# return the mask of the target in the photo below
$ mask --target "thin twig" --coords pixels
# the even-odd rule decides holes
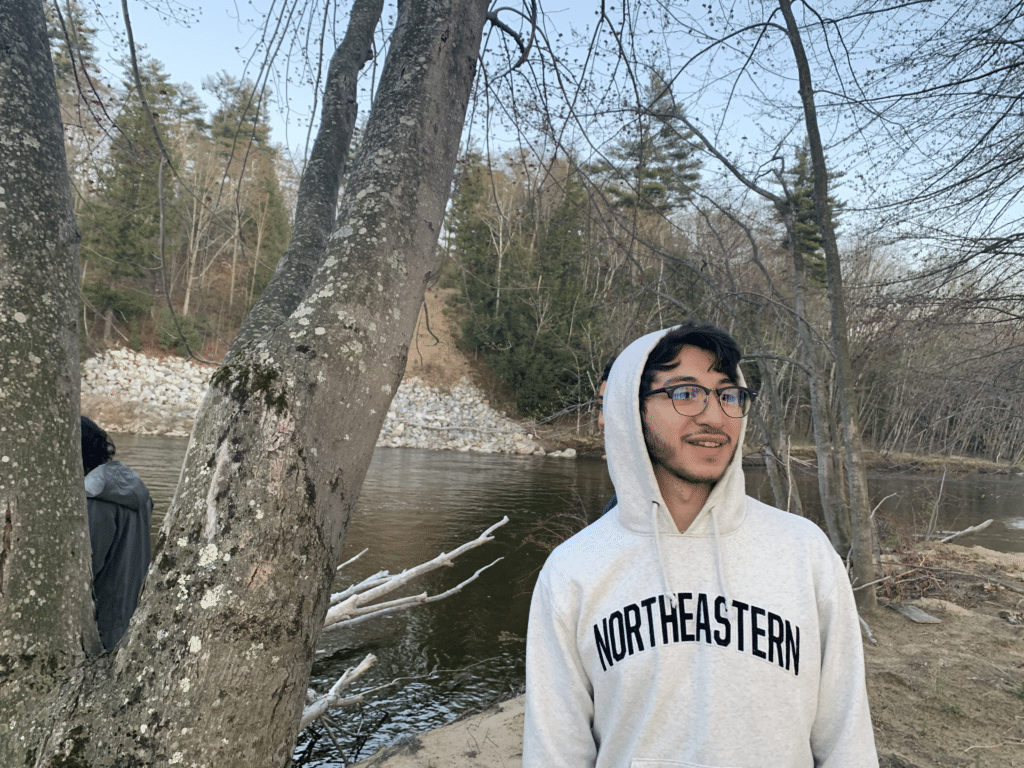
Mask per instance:
[[[946,467],[943,467],[943,473],[937,498],[935,500],[928,524],[924,536],[924,543],[927,543],[935,533],[940,505],[944,487],[947,471]]]

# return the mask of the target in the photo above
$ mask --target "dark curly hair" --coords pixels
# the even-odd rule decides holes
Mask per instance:
[[[735,384],[739,383],[738,367],[741,357],[741,352],[736,342],[727,332],[711,324],[689,321],[674,328],[663,336],[649,354],[642,374],[639,394],[642,413],[645,405],[645,395],[651,390],[654,378],[659,371],[671,370],[682,347],[687,345],[694,346],[707,351],[715,358],[714,370],[725,375]]]
[[[81,433],[82,451],[84,471],[87,475],[91,470],[109,461],[114,457],[116,450],[114,443],[110,440],[106,432],[88,417],[81,416]]]

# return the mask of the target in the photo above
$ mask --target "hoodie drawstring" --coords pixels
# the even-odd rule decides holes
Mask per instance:
[[[714,542],[714,553],[718,575],[722,596],[725,597],[727,606],[731,606],[731,599],[728,591],[724,572],[723,555],[717,521],[716,510],[716,506],[712,506],[709,510],[712,526]]]
[[[669,579],[663,552],[658,514],[659,508],[658,502],[653,500],[651,509],[652,521],[658,561],[664,585],[665,591],[669,596],[670,604],[674,611],[677,606],[676,592],[672,589]],[[726,599],[726,604],[731,606],[731,598],[728,591],[724,570],[723,555],[717,519],[715,512],[717,507],[713,506],[707,510],[711,520],[714,544],[714,556],[718,578],[722,596]]]
[[[659,504],[655,499],[652,503],[652,521],[658,561],[664,583],[665,591],[669,594],[670,605],[673,611],[676,609],[677,605],[676,595],[669,583],[668,574],[662,550],[660,528],[658,516]]]

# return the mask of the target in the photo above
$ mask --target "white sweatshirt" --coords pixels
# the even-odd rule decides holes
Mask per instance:
[[[811,768],[876,768],[878,764],[866,695],[859,623],[846,570],[820,528],[806,520],[745,496],[740,438],[731,464],[689,529],[680,535],[668,513],[648,458],[640,424],[638,390],[644,362],[664,331],[638,339],[615,361],[605,393],[606,451],[619,506],[556,549],[545,563],[534,592],[528,629],[524,768],[626,768]]]

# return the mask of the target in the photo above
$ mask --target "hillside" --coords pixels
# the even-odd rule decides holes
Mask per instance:
[[[410,346],[405,376],[418,378],[428,385],[440,388],[448,388],[455,385],[463,378],[472,378],[472,367],[466,356],[456,347],[457,329],[449,314],[445,313],[446,298],[449,292],[434,286],[426,292],[424,306],[421,311],[415,335]]]

